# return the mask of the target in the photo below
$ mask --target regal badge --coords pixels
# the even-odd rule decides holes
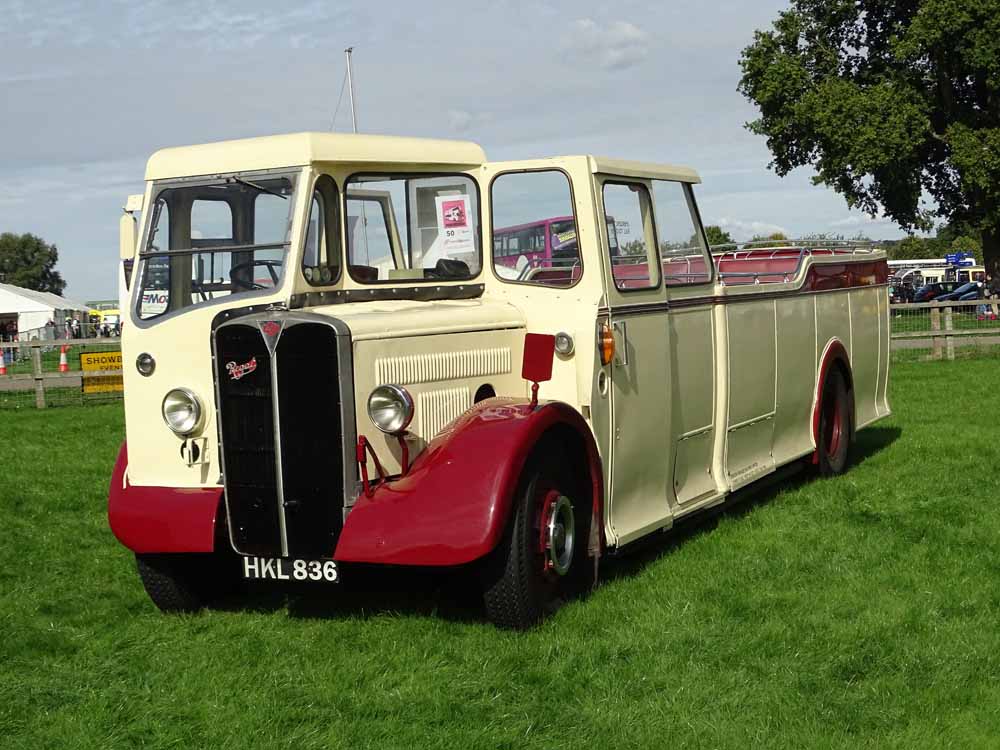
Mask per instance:
[[[283,329],[283,322],[272,320],[257,323],[270,353],[273,355],[279,337]]]
[[[240,364],[233,361],[227,363],[226,368],[232,380],[236,381],[255,371],[257,367],[256,357],[245,363]]]

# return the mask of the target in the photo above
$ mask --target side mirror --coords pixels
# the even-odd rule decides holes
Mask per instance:
[[[119,248],[121,260],[132,260],[134,256],[137,242],[137,234],[136,221],[133,215],[127,212],[122,214],[119,224]]]
[[[555,349],[555,335],[526,333],[525,337],[522,364],[522,378],[532,382],[532,408],[537,405],[538,384],[551,379]]]

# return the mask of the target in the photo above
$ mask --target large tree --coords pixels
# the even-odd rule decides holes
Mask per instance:
[[[905,229],[929,229],[935,217],[975,227],[980,234],[988,272],[1000,278],[1000,0],[792,0],[790,9],[781,13],[770,31],[756,31],[754,42],[743,51],[740,91],[757,105],[761,116],[747,125],[751,131],[765,136],[773,157],[772,168],[780,175],[807,164],[816,170],[815,182],[829,185],[845,196],[848,204],[874,214],[883,212]],[[929,194],[935,205],[930,207],[921,199]]]
[[[58,260],[58,251],[55,245],[51,245],[33,234],[24,234],[2,233],[0,237],[0,282],[10,284],[24,288],[61,295],[65,287],[65,283],[55,267]]]

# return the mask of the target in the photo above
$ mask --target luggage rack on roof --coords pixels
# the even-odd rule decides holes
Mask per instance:
[[[725,285],[788,283],[798,275],[807,256],[871,254],[879,249],[875,242],[842,240],[806,240],[781,240],[782,244],[776,247],[773,240],[714,245],[710,247],[718,272],[719,282]],[[735,266],[741,270],[726,270],[725,265]],[[755,265],[764,267],[743,270]]]

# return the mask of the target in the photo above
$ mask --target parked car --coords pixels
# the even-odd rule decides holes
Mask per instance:
[[[980,299],[983,295],[983,283],[975,281],[961,285],[954,291],[936,296],[933,301],[959,301]]]
[[[917,290],[912,301],[917,303],[933,301],[937,299],[942,295],[955,291],[961,285],[957,282],[947,281],[949,282],[939,282],[926,285]]]

